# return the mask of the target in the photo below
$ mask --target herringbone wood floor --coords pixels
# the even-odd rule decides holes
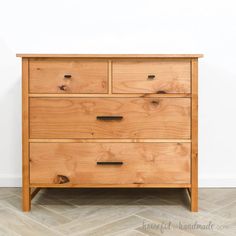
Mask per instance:
[[[188,202],[185,193],[183,189],[45,189],[40,191],[33,201],[31,213],[23,213],[21,210],[21,188],[0,188],[0,235],[46,236],[57,235],[55,236],[66,235],[96,235],[101,236],[105,235],[140,236],[144,235],[185,236],[202,235],[227,236],[236,236],[236,189],[200,189],[199,198],[200,209],[198,213],[191,213],[186,206]]]

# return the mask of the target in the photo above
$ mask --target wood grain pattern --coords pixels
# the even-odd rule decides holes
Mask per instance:
[[[56,143],[60,142],[67,143],[78,143],[76,142],[83,143],[92,143],[96,142],[101,143],[107,142],[124,143],[128,143],[132,142],[137,143],[135,142],[146,143],[144,142],[151,143],[191,143],[191,139],[64,139],[60,138],[62,139],[29,139],[29,142],[36,143],[43,143],[52,142]]]
[[[40,183],[34,183],[30,184],[31,187],[49,188],[187,188],[191,187],[191,183],[167,183],[161,184],[157,183],[153,184],[144,184],[140,183],[130,184],[89,184],[75,184],[67,183],[62,185],[62,184],[41,183]]]
[[[58,98],[30,98],[30,138],[109,138],[132,138],[189,139],[190,137],[190,99],[188,98],[137,98]],[[96,116],[113,116],[115,115],[123,116],[123,120],[119,121],[106,121],[96,120]]]
[[[112,143],[30,143],[30,168],[31,172],[30,179],[30,183],[40,183],[63,184],[64,181],[58,182],[58,176],[63,176],[68,180],[64,183],[91,184],[153,184],[157,183],[161,184],[170,183],[190,183],[190,144],[186,143],[162,143],[158,144],[148,143],[126,143],[124,144]],[[97,165],[98,160],[100,162],[109,162],[120,161],[124,163],[121,166],[113,165]]]
[[[107,93],[108,89],[108,62],[105,60],[81,60],[75,59],[71,60],[65,59],[43,59],[45,60],[37,59],[30,59],[30,93],[71,93]],[[64,75],[70,75],[72,78],[65,78]]]
[[[198,211],[198,61],[199,60],[196,59],[192,60],[192,102],[191,107],[192,111],[191,122],[191,127],[192,135],[191,133],[192,138],[191,159],[191,209],[194,213]]]
[[[31,189],[31,199],[32,201],[34,197],[38,194],[41,189],[42,188],[37,188],[39,187],[35,188],[34,187],[33,192]]]
[[[191,211],[198,211],[198,131],[197,122],[198,110],[198,59],[203,54],[17,54],[22,60],[22,149],[23,183],[23,211],[30,211],[32,198],[36,195],[40,188],[186,188],[190,190]],[[95,163],[101,161],[123,161],[123,166],[100,166]],[[111,121],[97,120],[96,116],[123,116],[121,120]],[[152,80],[147,80],[148,75],[155,76]],[[31,193],[32,188],[37,189]]]
[[[113,83],[113,92],[116,93],[177,93],[191,93],[190,79],[191,73],[190,60],[184,59],[180,59],[176,60],[172,59],[160,59],[158,60],[147,61],[143,60],[125,60],[113,61],[112,65]],[[148,76],[156,76],[152,79],[148,79]]]
[[[188,93],[186,94],[181,93],[177,94],[163,94],[139,93],[127,94],[127,92],[124,96],[124,94],[116,94],[113,93],[109,94],[29,94],[29,97],[35,97],[55,98],[70,97],[79,98],[83,97],[87,98],[92,97],[96,98],[101,97],[119,98],[126,97],[134,97],[139,98],[137,97],[144,98],[158,98],[158,97],[162,98],[166,98],[170,97],[175,98],[187,97],[191,98],[191,94]]]
[[[30,197],[31,192],[29,184],[30,173],[29,166],[29,145],[28,141],[29,135],[29,108],[28,87],[29,77],[28,72],[28,59],[23,58],[22,61],[22,192],[23,196],[22,201],[22,207],[23,211],[29,211],[31,207],[30,200],[31,202],[31,195]]]
[[[18,57],[37,58],[91,58],[89,59],[96,58],[111,58],[109,59],[116,58],[162,58],[198,58],[203,57],[203,54],[22,54],[20,53],[15,55]]]
[[[108,91],[108,95],[111,95],[112,93],[112,60],[108,60],[108,84],[109,82]]]

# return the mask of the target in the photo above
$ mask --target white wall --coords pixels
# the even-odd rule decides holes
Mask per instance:
[[[184,0],[112,0],[42,0],[38,1],[26,0],[9,0],[0,2],[0,164],[0,186],[20,186],[21,166],[21,74],[20,59],[15,57],[15,53],[205,53],[205,58],[201,59],[199,67],[200,84],[199,125],[199,177],[201,186],[236,186],[236,141],[235,137],[236,123],[236,23],[235,0],[214,1],[200,0],[194,1]]]

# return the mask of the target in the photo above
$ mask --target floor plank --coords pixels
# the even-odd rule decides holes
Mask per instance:
[[[21,188],[0,188],[0,236],[9,235],[16,236],[59,235],[74,236],[78,235],[121,236],[169,235],[198,236],[236,236],[236,188],[228,189],[210,188],[199,189],[199,212],[195,213],[190,212],[188,203],[184,189],[42,189],[35,197],[32,204],[32,211],[28,213],[23,213],[21,209]],[[210,222],[214,225],[213,230],[206,230],[181,228],[180,224],[185,227],[190,226],[196,223],[199,225],[206,225]],[[167,224],[171,221],[171,229],[167,230],[163,233],[156,228],[145,228],[145,224],[155,225]]]
[[[33,236],[31,235],[38,236],[46,235],[49,236],[54,236],[59,235],[59,233],[39,224],[27,217],[22,214],[15,212],[13,209],[7,208],[3,209],[0,209],[0,219],[1,225],[3,225],[8,229],[20,235],[29,236]]]

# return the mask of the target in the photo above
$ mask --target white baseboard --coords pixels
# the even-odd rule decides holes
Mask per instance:
[[[216,187],[223,188],[235,188],[236,186],[236,177],[232,178],[234,177],[221,178],[217,177],[208,177],[204,178],[199,178],[199,187],[206,188],[218,188]]]
[[[206,177],[208,178],[200,178],[199,181],[199,187],[206,188],[217,188],[215,187],[224,188],[231,188],[236,187],[236,177],[234,178],[220,178],[214,177],[216,178],[210,177]],[[22,185],[22,181],[21,176],[0,176],[0,187],[21,187]]]
[[[0,187],[21,187],[22,185],[22,181],[21,183],[22,179],[21,176],[0,176]]]

